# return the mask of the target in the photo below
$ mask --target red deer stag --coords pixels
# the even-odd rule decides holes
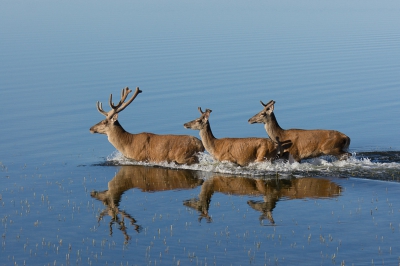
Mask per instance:
[[[205,150],[200,140],[192,136],[186,135],[159,135],[144,132],[137,134],[132,134],[125,131],[118,121],[118,113],[125,109],[136,97],[142,91],[137,87],[132,97],[125,103],[128,94],[133,91],[127,87],[122,90],[121,99],[117,105],[113,105],[111,93],[109,103],[112,109],[108,112],[103,111],[101,103],[97,102],[97,110],[107,118],[105,119],[90,128],[90,133],[95,133],[106,134],[110,143],[126,157],[138,161],[155,162],[153,163],[166,162],[174,162],[178,164],[192,164],[198,162],[197,154]]]
[[[271,100],[268,104],[264,104],[261,100],[261,104],[264,106],[263,110],[248,120],[249,124],[257,123],[261,123],[265,124],[265,128],[267,133],[272,140],[276,142],[286,143],[290,143],[289,147],[285,149],[284,153],[289,153],[296,161],[300,162],[302,159],[313,158],[324,155],[331,155],[335,156],[340,160],[346,160],[351,154],[347,152],[347,150],[350,144],[350,138],[343,133],[333,130],[314,130],[292,129],[284,130],[279,125],[274,114],[274,105],[275,101]]]
[[[184,127],[189,129],[200,130],[200,137],[205,148],[217,161],[229,161],[237,164],[243,166],[253,162],[260,162],[277,158],[280,153],[280,145],[276,144],[267,138],[224,138],[218,139],[214,137],[210,127],[209,118],[211,111],[209,108],[204,113],[199,106],[198,109],[201,115],[199,118],[184,124]]]
[[[188,170],[181,170],[177,171],[173,169],[138,166],[122,166],[111,181],[108,182],[108,189],[103,191],[91,191],[91,197],[103,202],[105,209],[101,211],[97,221],[100,222],[105,216],[109,215],[111,218],[109,225],[110,235],[113,235],[113,224],[118,224],[121,231],[124,234],[126,243],[131,239],[128,233],[128,225],[131,224],[138,233],[141,229],[141,226],[137,224],[137,220],[128,213],[119,207],[122,196],[125,192],[131,189],[139,189],[143,192],[153,192],[171,190],[175,190],[192,189],[202,184],[203,180],[198,178],[196,172]]]

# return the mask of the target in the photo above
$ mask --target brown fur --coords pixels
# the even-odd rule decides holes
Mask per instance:
[[[100,214],[98,220],[102,220],[104,216],[108,215],[111,217],[110,226],[110,235],[113,234],[112,228],[114,223],[118,224],[118,227],[124,235],[127,242],[132,238],[128,234],[127,228],[128,222],[133,226],[136,231],[140,231],[141,227],[137,222],[135,218],[125,211],[120,209],[119,207],[122,196],[127,190],[134,188],[140,189],[144,192],[164,191],[178,189],[191,189],[201,185],[203,181],[197,178],[194,171],[186,170],[181,170],[177,171],[172,169],[137,166],[122,166],[115,176],[108,184],[108,189],[103,191],[91,191],[91,197],[103,202],[105,208]]]
[[[186,135],[159,135],[151,133],[146,133],[132,134],[124,130],[118,121],[118,112],[122,111],[127,105],[123,105],[121,101],[116,107],[111,104],[111,97],[110,100],[110,105],[113,109],[107,113],[102,110],[101,105],[98,104],[99,112],[107,117],[103,120],[90,128],[90,133],[95,133],[106,134],[110,143],[126,157],[138,161],[152,162],[156,163],[163,162],[174,162],[180,164],[191,164],[198,163],[198,153],[204,151],[204,148],[200,140],[192,136]],[[135,97],[140,91],[133,96]],[[126,98],[125,94],[122,98]],[[131,99],[129,103],[133,100]]]
[[[325,179],[309,178],[303,178],[288,180],[285,179],[279,180],[272,179],[266,180],[242,177],[222,176],[217,175],[206,180],[202,185],[198,198],[191,199],[184,202],[185,205],[194,209],[200,212],[200,219],[204,217],[209,220],[211,219],[208,211],[212,197],[215,192],[231,195],[244,196],[262,196],[264,200],[260,201],[248,200],[248,205],[255,210],[261,212],[260,220],[268,219],[273,224],[272,212],[278,201],[282,198],[296,199],[313,198],[325,198],[334,197],[341,194],[341,187]]]
[[[164,191],[178,189],[191,189],[201,185],[203,181],[197,178],[194,171],[186,170],[183,169],[178,171],[173,169],[139,166],[121,166],[121,167],[113,179],[108,182],[108,189],[104,191],[92,191],[91,196],[101,201],[108,206],[118,206],[124,192],[133,188],[139,189],[144,192]]]
[[[249,119],[249,123],[261,123],[265,124],[265,128],[267,133],[272,140],[284,143],[289,147],[285,149],[295,160],[299,162],[303,159],[312,158],[324,155],[332,155],[342,160],[347,158],[352,155],[346,151],[350,144],[350,138],[341,132],[333,130],[319,130],[321,129],[314,130],[292,129],[285,130],[280,127],[273,112],[274,108],[274,101],[271,101],[265,105],[262,102],[264,109],[260,112]]]
[[[200,137],[205,148],[217,161],[229,161],[237,164],[243,166],[253,162],[260,162],[276,158],[279,154],[279,147],[269,139],[265,138],[224,138],[218,139],[213,136],[208,119],[211,111],[208,109],[203,113],[199,106],[199,110],[201,114],[200,118],[194,120],[184,124],[184,127],[196,130],[200,130]]]

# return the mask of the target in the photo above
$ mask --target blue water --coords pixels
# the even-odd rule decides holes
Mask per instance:
[[[0,264],[91,264],[98,263],[140,265],[205,264],[273,264],[290,265],[294,261],[305,265],[316,262],[323,265],[344,262],[348,264],[397,264],[400,253],[396,245],[399,231],[399,211],[400,143],[398,135],[400,111],[400,4],[395,1],[278,1],[234,1],[169,2],[159,1],[84,1],[57,2],[40,0],[32,2],[4,1],[0,4],[0,167],[1,175],[0,204],[2,240]],[[329,181],[341,187],[340,195],[330,198],[280,200],[273,211],[276,226],[261,226],[258,221],[260,214],[249,207],[248,200],[262,201],[263,196],[214,194],[210,206],[213,222],[198,221],[199,213],[183,205],[186,200],[198,197],[201,186],[184,190],[173,188],[163,192],[141,192],[131,187],[122,197],[120,207],[132,215],[143,228],[126,245],[120,230],[115,226],[113,235],[109,236],[109,216],[96,223],[104,205],[90,196],[92,190],[103,191],[123,165],[142,165],[122,158],[105,136],[89,134],[89,128],[104,117],[96,111],[96,101],[102,101],[105,109],[111,92],[116,98],[124,86],[139,87],[144,92],[119,115],[119,122],[130,132],[150,132],[162,134],[186,134],[198,136],[198,132],[182,128],[183,124],[198,117],[197,107],[213,109],[210,121],[215,137],[267,137],[262,125],[249,125],[247,120],[262,109],[259,101],[275,100],[275,114],[282,128],[327,129],[339,130],[351,138],[350,151],[354,156],[343,163],[330,158],[318,158],[298,164],[264,163],[242,168],[226,163],[215,162],[207,153],[202,155],[200,164],[191,167],[160,164],[179,172],[188,169],[201,183],[223,174],[239,178],[288,180],[310,178]],[[137,167],[155,168],[146,164]],[[140,255],[131,255],[138,248]],[[200,238],[197,245],[191,240]]]

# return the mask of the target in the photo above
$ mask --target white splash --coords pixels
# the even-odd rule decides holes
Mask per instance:
[[[302,176],[315,175],[334,175],[357,176],[365,176],[369,173],[374,175],[378,174],[391,175],[394,169],[398,174],[400,170],[400,163],[396,162],[390,162],[386,163],[378,162],[372,162],[369,158],[359,157],[354,153],[352,157],[344,161],[340,161],[329,157],[323,157],[306,160],[300,163],[296,162],[291,163],[280,160],[272,162],[268,161],[260,163],[252,163],[244,167],[239,166],[230,162],[225,161],[221,162],[215,160],[207,152],[199,154],[199,163],[192,165],[181,165],[174,163],[170,163],[164,162],[156,164],[157,163],[140,162],[128,159],[119,152],[116,151],[107,157],[107,161],[117,165],[133,165],[156,166],[177,169],[186,169],[214,173],[220,173],[236,175],[243,175],[260,176],[277,174],[282,175],[298,175]]]

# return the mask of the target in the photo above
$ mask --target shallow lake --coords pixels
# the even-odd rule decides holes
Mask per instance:
[[[104,1],[77,1],[57,2],[40,0],[32,2],[4,1],[0,9],[0,106],[1,110],[0,149],[0,202],[1,234],[0,265],[384,265],[398,265],[400,261],[400,143],[399,138],[400,122],[400,4],[395,1],[336,1],[331,3],[318,1],[195,2],[179,1],[121,1],[117,3]],[[244,167],[225,162],[217,162],[206,152],[200,155],[200,163],[190,166],[171,163],[152,164],[127,160],[108,141],[106,135],[90,134],[89,128],[104,118],[94,105],[100,101],[105,109],[111,92],[116,100],[126,85],[133,89],[138,85],[143,92],[118,117],[125,130],[133,133],[186,134],[198,137],[198,131],[184,129],[183,124],[200,116],[196,107],[213,109],[210,121],[215,137],[268,137],[262,124],[250,125],[247,120],[262,109],[259,101],[275,100],[275,114],[282,128],[333,129],[343,132],[351,138],[350,152],[354,155],[345,161],[324,157],[291,164],[284,161],[257,163]]]

